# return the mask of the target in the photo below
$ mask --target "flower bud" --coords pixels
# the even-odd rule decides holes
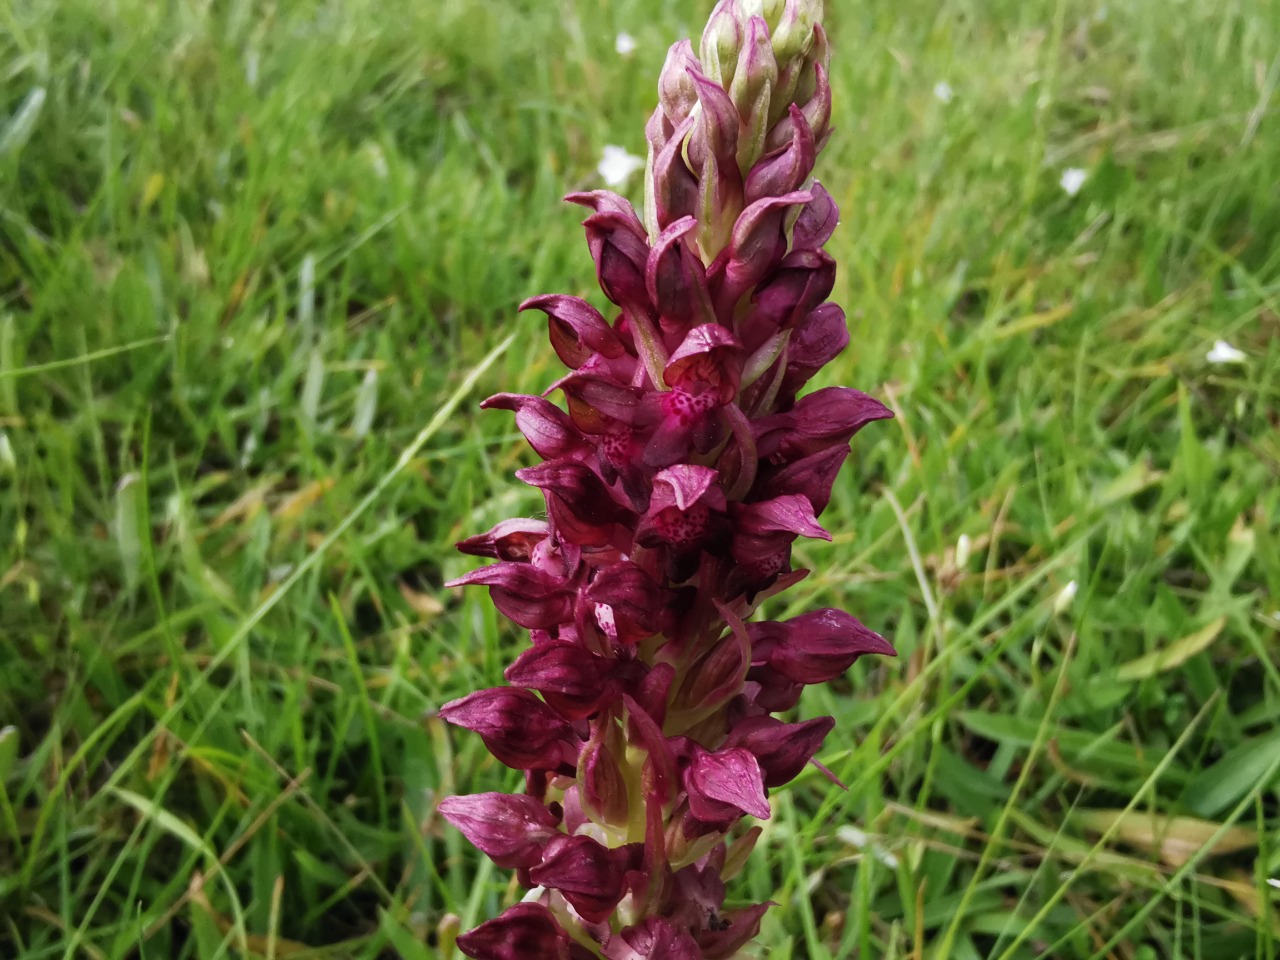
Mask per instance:
[[[588,451],[581,433],[575,428],[571,420],[560,409],[541,397],[511,394],[496,394],[481,403],[481,409],[506,409],[516,411],[516,424],[535,451],[545,459],[554,459]]]
[[[598,570],[594,579],[582,596],[587,602],[609,606],[618,628],[618,638],[625,643],[635,643],[652,635],[660,630],[668,612],[671,608],[669,596],[642,567],[632,561],[620,561]]]
[[[545,295],[528,299],[519,306],[518,310],[539,309],[547,315],[551,343],[558,356],[570,369],[578,369],[597,353],[609,358],[618,358],[626,351],[616,334],[597,310],[581,298],[561,295]]]
[[[613,698],[611,679],[617,661],[586,651],[573,642],[557,640],[539,644],[525,650],[506,670],[504,676],[513,686],[526,688],[542,694],[548,705],[561,716],[571,721],[583,719],[596,712],[601,704]]]
[[[689,144],[689,158],[699,175],[699,192],[695,216],[699,222],[698,242],[703,262],[709,264],[716,258],[732,237],[733,224],[743,207],[743,180],[737,157],[740,120],[737,109],[726,90],[707,77],[694,73],[701,111]]]
[[[745,201],[749,204],[767,197],[782,195],[799,189],[812,171],[816,155],[816,144],[812,130],[800,109],[793,104],[789,107],[791,123],[791,138],[788,144],[759,159],[747,175],[745,185]],[[761,149],[764,142],[761,135]]]
[[[446,797],[439,805],[439,812],[475,846],[487,855],[499,866],[510,869],[527,868],[541,861],[543,847],[557,832],[558,820],[538,799],[525,795],[509,795],[498,793],[484,793],[475,795]]]
[[[803,206],[792,230],[792,250],[820,250],[830,238],[839,222],[839,210],[834,200],[822,185],[815,181],[809,189],[811,200]]]
[[[732,81],[742,42],[742,28],[736,7],[739,0],[720,0],[710,15],[701,39],[700,52],[702,68],[710,79],[726,88]]]
[[[582,917],[593,924],[607,920],[625,893],[626,874],[638,865],[642,846],[637,843],[609,849],[586,835],[568,837],[557,835],[548,845],[542,862],[528,871],[531,882],[559,891]]]
[[[769,127],[770,102],[778,77],[778,66],[770,40],[768,24],[762,17],[754,16],[749,20],[732,83],[727,85],[731,99],[739,117],[740,128],[737,155],[739,169],[745,176],[764,151],[764,143]]]
[[[667,225],[654,243],[646,264],[646,287],[650,299],[657,310],[664,332],[683,334],[693,321],[709,322],[714,320],[706,284],[705,268],[699,259],[692,254],[685,238],[697,228],[697,222],[689,215]]]
[[[726,747],[741,747],[750,751],[756,758],[763,773],[765,786],[769,788],[779,787],[795,778],[812,758],[835,722],[832,717],[820,717],[800,723],[787,724],[768,716],[757,716],[744,719],[735,724],[726,741]]]
[[[863,654],[897,655],[892,646],[882,637],[867,628],[846,612],[833,609],[822,609],[794,618],[779,625],[782,629],[768,629],[765,624],[752,624],[748,627],[753,639],[753,663],[767,662],[770,667],[789,679],[802,684],[824,683],[841,675]]]
[[[478,733],[491,753],[501,762],[515,769],[546,768],[555,769],[565,763],[573,764],[577,754],[576,737],[568,723],[532,694],[520,689],[498,688],[479,691],[444,705],[438,713],[441,718],[452,724]]]
[[[807,202],[812,198],[807,191],[796,191],[784,195],[757,200],[744,210],[733,226],[730,253],[723,269],[723,275],[716,297],[717,311],[723,316],[731,316],[740,297],[754,285],[764,279],[786,250],[787,240],[784,229],[784,216],[788,207]]]
[[[731,623],[731,630],[687,669],[685,679],[675,699],[686,717],[683,722],[690,727],[698,719],[714,712],[739,693],[751,661],[750,637],[736,616]]]
[[[562,458],[516,471],[516,476],[524,482],[543,490],[549,513],[560,535],[569,542],[583,546],[602,546],[612,542],[614,524],[626,521],[631,512],[615,500],[600,477],[587,466],[576,460]]]
[[[489,586],[491,598],[500,611],[515,623],[529,629],[551,627],[569,617],[573,608],[574,594],[560,579],[544,571],[532,563],[514,562],[501,562],[478,569],[445,584],[446,587],[477,585]]]
[[[849,345],[849,334],[844,312],[838,305],[825,303],[814,309],[796,325],[790,344],[786,374],[783,383],[782,395],[789,399],[819,370],[834,359]]]
[[[768,499],[793,494],[801,495],[810,503],[815,517],[820,516],[830,502],[831,492],[839,470],[850,453],[848,445],[834,445],[828,448],[769,471],[759,486],[760,494]]]
[[[826,70],[821,64],[813,64],[813,93],[799,103],[800,113],[812,132],[817,150],[821,151],[829,136],[829,127],[832,107],[830,86]],[[765,139],[764,149],[766,153],[782,148],[794,137],[794,121],[788,110],[788,115],[781,118],[769,131]],[[806,79],[803,74],[800,81],[802,90]]]
[[[647,225],[653,240],[663,230],[682,218],[693,215],[698,208],[700,185],[699,180],[686,164],[684,152],[686,144],[698,121],[698,117],[690,116],[676,126],[669,140],[655,151],[646,181],[646,215],[652,219]]]
[[[758,289],[754,303],[757,319],[767,321],[773,329],[787,329],[795,326],[800,319],[821,306],[828,306],[838,311],[836,304],[823,304],[834,285],[836,273],[835,261],[823,251],[808,251],[794,250],[781,259],[769,281]]]
[[[674,44],[670,47],[659,77],[659,105],[665,117],[672,127],[677,127],[688,118],[698,98],[690,71],[704,72],[703,65],[695,55],[690,40],[686,38]]]
[[[644,282],[644,271],[648,253],[647,233],[628,202],[609,191],[599,190],[567,195],[566,200],[593,208],[597,212],[583,222],[591,254],[596,265],[597,276],[601,289],[610,300],[621,307],[649,311]]]
[[[823,0],[787,0],[773,33],[774,50],[779,62],[804,59],[810,52],[814,42],[814,31],[823,16]]]
[[[772,815],[764,791],[763,774],[757,761],[750,751],[740,748],[731,748],[712,753],[693,743],[691,760],[681,776],[689,797],[690,810],[697,819],[710,823],[731,821],[743,813],[766,821]]]
[[[762,917],[772,902],[766,902],[738,910],[725,912],[717,917],[717,922],[694,935],[704,960],[728,960],[736,955],[741,948],[758,934]]]
[[[892,418],[892,412],[874,398],[850,388],[830,387],[815,391],[801,398],[790,411],[764,418],[757,422],[757,445],[762,457],[777,457],[783,460],[792,460],[840,443],[847,443],[860,428],[875,420]]]
[[[510,907],[500,916],[457,938],[456,944],[465,955],[476,960],[530,960],[534,958],[549,960],[589,960],[593,956],[590,951],[572,941],[545,906],[535,903],[519,903]]]
[[[618,758],[625,757],[626,745],[616,724],[599,724],[580,755],[578,769],[579,795],[585,811],[600,825],[619,826],[627,824],[629,817],[629,801],[626,781]]]
[[[549,526],[545,521],[521,518],[501,521],[487,533],[462,540],[456,544],[456,549],[465,554],[509,561],[530,562],[535,545],[545,540],[549,533]]]
[[[637,925],[626,928],[611,938],[605,946],[604,953],[605,960],[702,960],[703,955],[695,940],[686,932],[680,930],[667,920],[657,917],[649,917]]]

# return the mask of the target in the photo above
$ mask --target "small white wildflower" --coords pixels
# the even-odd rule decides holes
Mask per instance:
[[[1088,176],[1086,171],[1080,168],[1069,168],[1063,171],[1060,181],[1060,186],[1069,196],[1074,197],[1080,190],[1084,184]]]
[[[961,534],[958,539],[955,550],[955,565],[958,569],[967,567],[971,555],[972,545],[970,537],[966,534]]]
[[[645,168],[646,161],[642,158],[629,153],[625,148],[615,145],[606,145],[603,149],[603,156],[596,170],[608,186],[613,187],[622,185],[635,173]]]
[[[940,81],[933,87],[933,93],[935,98],[944,104],[950,103],[954,97],[954,91],[950,84],[945,81]]]
[[[16,467],[16,460],[12,446],[6,432],[0,430],[0,473],[11,473],[15,471]]]
[[[1246,354],[1226,341],[1220,339],[1215,341],[1212,348],[1206,355],[1207,362],[1214,364],[1229,364],[1244,363],[1247,359]]]
[[[1054,600],[1053,607],[1053,611],[1056,615],[1060,615],[1066,612],[1070,607],[1078,591],[1078,586],[1077,581],[1071,580],[1059,591]]]
[[[1277,889],[1280,889],[1280,878],[1269,878],[1267,882],[1271,886]]]
[[[628,33],[624,32],[617,33],[615,44],[615,50],[621,56],[627,57],[634,53],[637,47],[637,43],[634,37]]]

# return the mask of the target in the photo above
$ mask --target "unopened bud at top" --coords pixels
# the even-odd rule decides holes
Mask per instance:
[[[785,0],[743,0],[741,5],[747,16],[761,16],[767,20],[771,28],[775,27],[786,5]]]
[[[774,52],[780,62],[803,58],[810,52],[814,37],[814,27],[823,19],[823,0],[786,0],[785,7],[778,21],[770,20],[770,25],[774,26],[773,35]]]
[[[736,67],[743,38],[743,26],[740,15],[740,0],[720,0],[710,16],[701,38],[700,55],[704,71],[709,78],[725,87],[731,83]]]
[[[748,24],[732,82],[728,87],[731,99],[742,121],[737,147],[737,158],[740,171],[745,175],[762,154],[766,135],[769,127],[770,103],[778,78],[778,63],[770,40],[768,24],[762,17],[752,17]]]

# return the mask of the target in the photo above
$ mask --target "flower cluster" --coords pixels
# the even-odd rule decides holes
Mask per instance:
[[[730,958],[755,935],[767,904],[724,910],[725,881],[742,865],[760,830],[733,831],[744,817],[769,818],[768,789],[787,783],[809,763],[834,721],[828,717],[789,723],[775,716],[795,707],[804,685],[830,681],[865,653],[893,654],[890,644],[844,612],[825,608],[785,621],[747,622],[760,602],[804,578],[790,563],[796,537],[831,538],[818,522],[855,432],[890,412],[853,388],[830,387],[799,395],[809,379],[849,343],[843,310],[829,302],[836,266],[824,249],[839,216],[831,196],[810,175],[829,130],[828,48],[818,0],[721,0],[708,24],[697,56],[688,40],[672,46],[660,79],[660,103],[649,124],[644,222],[625,199],[603,190],[568,197],[591,211],[584,223],[601,290],[616,309],[610,319],[575,296],[541,295],[522,305],[546,314],[551,345],[569,371],[542,396],[498,394],[482,406],[508,410],[542,462],[516,474],[545,496],[546,519],[511,519],[458,545],[463,552],[497,561],[454,582],[488,587],[497,609],[530,634],[532,643],[504,673],[510,686],[476,692],[441,708],[443,719],[479,734],[498,761],[525,773],[526,793],[448,797],[440,812],[499,865],[514,870],[531,895],[457,941],[467,956],[492,960],[684,960]]]

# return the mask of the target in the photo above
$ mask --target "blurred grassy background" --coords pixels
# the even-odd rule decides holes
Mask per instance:
[[[447,699],[495,681],[521,640],[478,593],[456,596],[439,585],[469,567],[452,541],[540,505],[510,474],[530,458],[507,416],[474,412],[486,391],[538,391],[557,374],[539,322],[514,313],[522,297],[549,290],[594,295],[592,267],[564,192],[601,185],[595,167],[607,142],[638,152],[666,45],[702,24],[706,0],[172,0],[20,0],[0,8],[0,732],[0,956],[28,958],[449,957],[452,933],[497,912],[516,892],[432,812],[441,795],[515,786],[475,739],[423,718]],[[1280,754],[1280,131],[1280,4],[1272,0],[829,0],[838,131],[819,167],[844,216],[833,243],[854,344],[823,378],[872,391],[899,413],[860,436],[824,522],[837,537],[797,551],[816,574],[771,616],[819,604],[843,606],[897,641],[900,660],[855,666],[845,683],[807,693],[801,713],[839,719],[821,758],[851,787],[843,793],[811,773],[779,793],[757,856],[731,896],[772,900],[759,955],[772,958],[1270,958],[1280,957]],[[517,329],[517,342],[465,389],[486,351]],[[1242,363],[1206,361],[1218,338],[1244,352]],[[1060,185],[1071,168],[1086,174],[1075,196]],[[619,31],[637,40],[630,56],[614,51]],[[459,409],[420,432],[451,398]]]

